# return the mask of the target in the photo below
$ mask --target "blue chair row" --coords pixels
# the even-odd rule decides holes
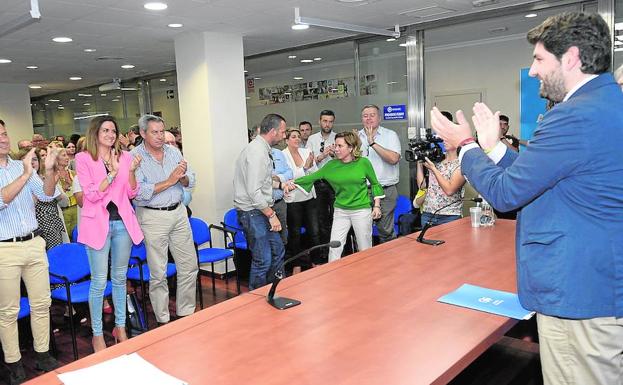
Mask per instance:
[[[60,286],[51,291],[51,299],[66,303],[69,309],[73,309],[73,304],[80,303],[87,303],[90,284],[90,269],[86,249],[84,245],[75,243],[69,243],[56,246],[47,251],[49,266],[50,283]],[[72,346],[75,360],[78,356],[74,318],[70,316],[70,329],[72,340]],[[110,281],[108,281],[104,292],[105,297],[111,295],[112,291],[112,286]]]

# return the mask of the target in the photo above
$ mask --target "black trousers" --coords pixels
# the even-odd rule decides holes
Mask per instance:
[[[335,195],[333,188],[324,180],[316,181],[314,185],[316,193],[316,197],[315,201],[318,220],[318,230],[320,243],[328,243],[330,240],[331,230],[333,218]],[[328,254],[328,250],[321,250],[319,254],[322,256],[323,261],[327,261]]]
[[[288,203],[287,208],[288,236],[288,255],[293,256],[305,249],[312,246],[320,244],[318,216],[317,214],[315,198],[302,202],[298,202]],[[322,263],[322,250],[316,250],[311,254],[292,262],[292,266],[301,266],[304,268],[310,268],[312,263],[317,264]],[[303,244],[301,234],[301,227],[305,227],[306,233],[306,237],[309,242]]]

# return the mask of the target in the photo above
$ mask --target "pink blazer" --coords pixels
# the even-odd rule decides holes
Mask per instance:
[[[143,235],[130,200],[136,196],[138,189],[138,183],[136,189],[131,189],[129,183],[129,172],[132,156],[127,152],[123,151],[120,156],[118,173],[110,186],[103,192],[99,192],[99,185],[107,176],[106,168],[101,160],[94,161],[87,151],[75,155],[77,175],[84,194],[78,231],[78,242],[85,244],[95,249],[100,249],[104,246],[109,229],[109,214],[106,208],[109,202],[115,203],[125,226],[134,244],[140,243],[143,239]]]

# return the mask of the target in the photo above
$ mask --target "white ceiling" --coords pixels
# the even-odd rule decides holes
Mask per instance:
[[[40,90],[31,90],[31,95],[36,96],[108,82],[115,77],[125,79],[174,69],[174,39],[178,34],[205,31],[239,34],[243,36],[245,57],[246,56],[351,36],[341,31],[313,28],[306,31],[294,31],[290,28],[294,18],[294,7],[299,6],[302,16],[326,19],[381,28],[392,28],[393,24],[407,25],[521,3],[532,2],[523,0],[500,0],[489,6],[475,8],[470,0],[370,0],[354,3],[345,3],[338,0],[162,0],[168,4],[168,10],[157,12],[144,9],[144,0],[39,0],[41,20],[0,38],[0,57],[12,60],[10,64],[0,64],[0,82],[38,84],[44,87]],[[30,7],[30,0],[0,0],[0,26],[26,14]],[[64,44],[51,42],[55,36],[69,36],[74,42]],[[176,30],[166,26],[170,23],[181,23],[185,26]],[[482,34],[488,27],[473,28],[473,34]],[[135,65],[135,69],[125,70],[120,66],[127,63]],[[83,81],[69,81],[69,76],[81,76]],[[97,49],[95,53],[84,53],[85,48]],[[39,66],[36,70],[25,69],[30,65]],[[457,35],[450,33],[447,38],[451,39]],[[108,61],[100,58],[117,58]]]

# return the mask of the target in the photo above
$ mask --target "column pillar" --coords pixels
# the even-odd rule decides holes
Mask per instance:
[[[27,84],[16,84],[0,83],[0,95],[3,95],[0,99],[0,119],[5,121],[11,142],[11,148],[17,151],[17,144],[19,140],[26,139],[31,139],[33,135],[33,126],[32,115],[30,105],[30,96]]]
[[[185,34],[175,39],[175,50],[181,126],[183,141],[184,155],[197,176],[197,185],[194,192],[191,207],[195,215],[211,223],[221,223],[224,212],[233,207],[233,176],[236,158],[247,142],[247,128],[243,47],[242,36],[208,32],[192,34]]]

